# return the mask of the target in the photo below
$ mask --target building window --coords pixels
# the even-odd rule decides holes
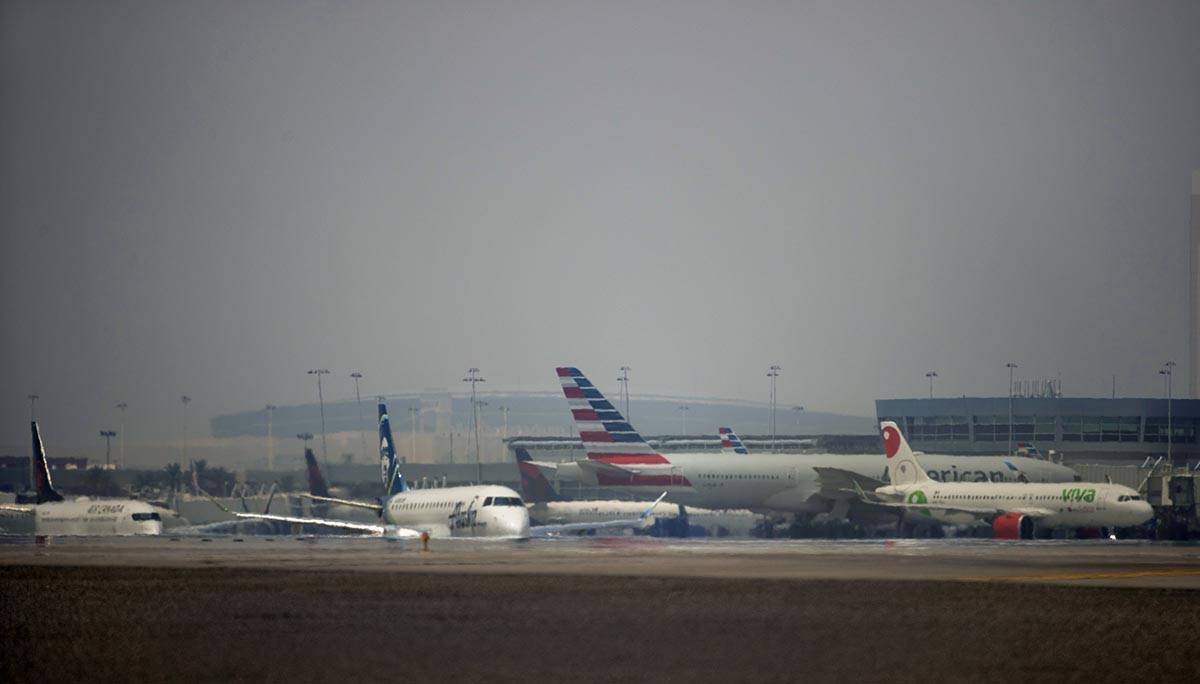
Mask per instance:
[[[1195,420],[1190,418],[1172,418],[1171,423],[1172,443],[1181,444],[1191,444],[1196,443],[1196,429]],[[1147,417],[1145,431],[1145,442],[1168,443],[1168,419],[1164,417]]]
[[[965,441],[969,439],[969,425],[965,416],[931,416],[927,417],[906,417],[905,422],[907,429],[908,439],[912,441]]]
[[[1055,417],[1051,416],[1037,416],[1035,419],[1035,429],[1034,440],[1042,442],[1049,441],[1055,441],[1056,437],[1055,422]]]

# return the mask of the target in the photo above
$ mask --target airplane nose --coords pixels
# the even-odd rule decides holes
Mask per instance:
[[[1138,523],[1145,522],[1153,518],[1154,514],[1153,507],[1146,501],[1139,501],[1136,510],[1138,517]]]

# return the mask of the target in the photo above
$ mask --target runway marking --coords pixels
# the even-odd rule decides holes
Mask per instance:
[[[1041,575],[1009,576],[969,576],[956,578],[961,581],[994,582],[1068,581],[1098,579],[1127,579],[1147,577],[1165,577],[1200,576],[1200,567],[1188,567],[1157,570],[1140,570],[1053,574]]]

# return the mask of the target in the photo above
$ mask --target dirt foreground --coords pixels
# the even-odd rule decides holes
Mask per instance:
[[[422,681],[925,681],[1200,681],[1200,660],[1194,638],[1200,631],[1200,592],[1177,589],[919,581],[866,581],[272,571],[230,568],[31,567],[0,567],[0,643],[5,644],[0,677],[5,682],[191,680],[322,681],[349,679]]]

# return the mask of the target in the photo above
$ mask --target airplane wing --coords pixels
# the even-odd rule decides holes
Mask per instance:
[[[32,515],[34,511],[33,507],[19,505],[5,504],[0,504],[0,510],[12,512],[28,514]]]
[[[817,474],[821,494],[831,498],[846,498],[847,494],[856,495],[861,491],[873,491],[885,485],[886,483],[855,472],[839,468],[813,466]]]
[[[635,519],[615,520],[591,523],[572,523],[552,525],[542,525],[529,528],[531,536],[548,536],[565,533],[590,531],[604,529],[618,529],[639,528],[645,525],[647,519],[652,513],[654,509],[666,496],[667,492],[665,491]]]
[[[306,493],[302,493],[297,496],[316,501],[331,503],[341,505],[366,509],[375,511],[377,515],[382,515],[383,506],[377,503],[351,500],[320,496]]]
[[[233,513],[236,517],[246,519],[263,520],[294,524],[311,525],[366,533],[378,536],[391,536],[405,538],[418,538],[422,532],[414,529],[384,525],[346,521],[342,520],[266,514],[240,513]]]

